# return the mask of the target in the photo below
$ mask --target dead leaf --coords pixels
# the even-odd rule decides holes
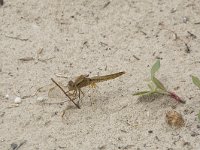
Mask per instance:
[[[185,122],[181,114],[173,110],[166,113],[166,122],[171,126],[178,127],[179,128],[184,126]]]

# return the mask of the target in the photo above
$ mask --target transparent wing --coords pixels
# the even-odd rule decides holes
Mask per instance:
[[[55,87],[55,84],[53,83],[46,85],[39,88],[38,91],[39,92],[46,92],[50,90],[48,89]]]
[[[53,83],[52,83],[48,85],[46,85],[38,89],[38,92],[46,92],[44,93],[48,92],[48,97],[51,98],[64,98],[65,96],[63,92],[62,92],[60,88]],[[59,85],[66,91],[68,91],[67,85],[65,85],[61,84],[66,82],[66,81],[64,82],[58,82]]]
[[[57,86],[53,86],[55,87],[50,88],[48,92],[48,97],[51,98],[62,98],[66,97],[62,90]],[[62,86],[64,85],[59,84],[64,90],[66,93],[68,90],[67,86]]]
[[[81,75],[77,77],[76,78],[74,82],[74,84],[78,85],[80,83],[86,78],[89,76],[88,74],[86,75]]]

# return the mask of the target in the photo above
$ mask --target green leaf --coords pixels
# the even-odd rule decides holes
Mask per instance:
[[[200,81],[197,77],[193,76],[192,75],[192,80],[195,85],[199,88],[200,88]]]
[[[166,88],[164,86],[157,78],[153,77],[152,80],[158,89],[160,89],[166,91]]]
[[[137,92],[132,95],[134,96],[138,96],[139,95],[140,96],[145,95],[151,92],[152,91],[140,91],[142,92]]]
[[[156,72],[159,70],[160,66],[160,61],[159,58],[153,66],[152,65],[151,72],[151,78],[153,78],[154,77]]]
[[[156,90],[155,89],[155,85],[152,83],[150,84],[148,84],[149,89],[152,91]]]

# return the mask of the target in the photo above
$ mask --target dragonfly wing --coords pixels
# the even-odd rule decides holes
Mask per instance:
[[[50,98],[64,98],[65,96],[65,95],[61,89],[57,86],[54,87],[49,89],[48,96]],[[65,91],[66,93],[68,90],[67,86],[61,86]]]
[[[37,91],[40,92],[46,92],[51,88],[55,87],[55,85],[56,84],[52,83],[51,84],[40,87]]]
[[[74,84],[77,85],[83,81],[83,80],[89,76],[90,75],[81,75],[79,76],[75,79]]]

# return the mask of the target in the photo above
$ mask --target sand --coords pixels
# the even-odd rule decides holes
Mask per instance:
[[[179,150],[200,149],[199,122],[197,115],[200,109],[200,90],[193,84],[190,75],[200,76],[200,50],[200,4],[198,0],[189,1],[185,0],[168,1],[160,0],[149,1],[145,0],[114,0],[110,1],[106,0],[59,0],[55,1],[51,0],[17,0],[9,1],[5,0],[4,5],[0,7],[0,109],[0,150],[10,149],[31,150],[98,150],[135,149],[139,150],[148,149]],[[99,83],[97,89],[83,88],[85,94],[80,103],[81,109],[77,109],[71,102],[53,104],[69,99],[65,98],[48,98],[48,90],[35,93],[39,88],[52,84],[51,78],[65,83],[82,74],[87,74],[91,76],[111,74],[120,71],[126,71],[124,75],[110,81]],[[176,92],[181,98],[185,100],[187,104],[181,104],[166,96],[152,96],[141,99],[137,96],[131,96],[135,92],[147,89],[147,81],[150,77],[150,70],[156,59],[160,59],[161,67],[156,75],[170,91]],[[166,112],[174,109],[182,115],[185,121],[185,126],[181,128],[170,127],[165,120]],[[13,103],[16,97],[22,98],[22,102],[18,104]],[[60,74],[66,77],[65,79],[55,76]],[[62,119],[61,114],[66,108],[66,112]]]

